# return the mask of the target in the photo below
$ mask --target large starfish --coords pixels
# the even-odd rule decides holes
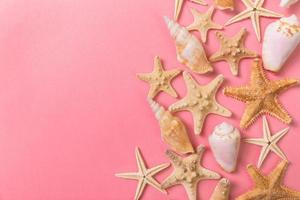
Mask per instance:
[[[163,91],[169,94],[173,97],[177,97],[178,96],[171,84],[171,80],[175,77],[181,73],[181,70],[177,69],[174,70],[164,71],[161,60],[157,55],[154,59],[154,70],[150,73],[141,73],[137,75],[139,79],[148,82],[150,85],[150,89],[147,97],[154,98],[159,92]]]
[[[242,28],[234,37],[230,38],[224,35],[225,34],[219,31],[215,33],[221,45],[220,49],[216,53],[211,56],[209,60],[213,62],[224,60],[228,62],[230,66],[231,71],[233,75],[237,75],[238,73],[238,66],[241,59],[246,58],[256,57],[257,53],[246,48],[245,47],[245,43],[246,29]]]
[[[242,12],[230,19],[225,25],[229,25],[236,22],[249,18],[251,18],[252,24],[254,28],[256,35],[259,41],[261,41],[261,37],[260,24],[259,18],[262,16],[267,17],[272,17],[276,18],[278,17],[282,17],[282,15],[270,10],[268,10],[262,7],[265,0],[255,0],[254,2],[251,0],[242,0],[242,1],[247,8]]]
[[[221,29],[223,28],[221,25],[217,24],[212,21],[212,17],[214,10],[214,6],[210,7],[206,13],[201,13],[199,12],[194,8],[191,9],[191,12],[194,18],[194,22],[187,27],[188,30],[195,30],[199,32],[201,37],[202,42],[204,42],[205,43],[207,39],[207,32],[212,29]]]
[[[283,180],[288,164],[289,163],[285,161],[281,161],[273,171],[268,175],[267,176],[262,174],[259,170],[252,165],[248,165],[247,170],[254,182],[254,188],[246,193],[238,197],[236,200],[299,200],[300,198],[300,192],[295,191],[287,187],[282,184]]]
[[[187,193],[190,200],[197,200],[197,186],[199,181],[213,179],[219,179],[220,175],[203,167],[200,165],[203,153],[205,148],[202,144],[197,148],[197,152],[188,156],[188,157],[183,158],[178,155],[171,150],[167,150],[166,154],[170,159],[174,169],[173,173],[162,183],[162,188],[166,189],[174,185],[181,184],[183,185]]]
[[[285,160],[287,160],[286,156],[278,146],[277,144],[280,139],[288,132],[289,128],[287,128],[283,129],[276,133],[277,134],[271,135],[271,133],[265,115],[263,118],[263,138],[257,138],[245,139],[244,141],[248,143],[257,145],[262,146],[261,152],[259,158],[258,164],[257,167],[260,168],[263,162],[269,153],[271,151],[272,151],[278,155],[280,157]]]
[[[169,107],[170,112],[175,112],[185,110],[192,112],[194,123],[194,130],[195,134],[200,134],[205,119],[208,114],[212,113],[227,117],[231,116],[231,112],[227,109],[217,103],[215,96],[218,89],[224,80],[224,76],[222,75],[217,76],[215,79],[208,84],[204,86],[200,86],[187,72],[184,72],[183,75],[186,85],[188,91],[186,97],[180,100]]]
[[[162,164],[152,168],[148,169],[147,168],[144,161],[138,148],[137,147],[135,151],[138,168],[138,172],[120,173],[115,175],[118,177],[129,179],[138,180],[138,184],[135,195],[134,199],[136,200],[139,199],[143,192],[146,185],[147,184],[151,185],[152,186],[158,190],[164,193],[166,193],[167,192],[163,189],[162,189],[160,184],[152,177],[169,166],[169,164]]]
[[[281,105],[278,99],[278,94],[287,89],[299,83],[298,79],[291,79],[287,78],[281,80],[271,81],[266,78],[263,70],[261,60],[256,58],[252,64],[252,68],[250,84],[245,86],[235,87],[226,87],[224,90],[224,94],[238,100],[246,103],[246,107],[240,123],[240,127],[244,129],[246,128],[255,121],[257,117],[263,114],[269,114],[279,119],[284,123],[289,124],[292,120],[288,113]]]
[[[181,12],[184,1],[185,0],[175,0],[175,5],[174,16],[174,20],[177,21]],[[207,5],[207,3],[203,0],[189,0],[192,2],[202,5]]]

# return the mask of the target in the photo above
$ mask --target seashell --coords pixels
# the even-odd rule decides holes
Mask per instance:
[[[198,73],[203,74],[208,72],[213,71],[213,69],[207,58],[205,51],[202,45],[199,40],[184,27],[166,17],[164,17],[166,23],[170,31],[170,33],[172,37],[175,41],[178,61],[190,68],[192,71]]]
[[[211,200],[227,200],[229,199],[230,189],[230,183],[228,179],[224,178],[222,178],[218,183],[214,190],[214,191],[210,199]]]
[[[193,153],[194,149],[192,145],[188,136],[187,131],[184,124],[183,123],[178,117],[173,116],[170,112],[153,100],[149,98],[148,97],[148,101],[149,103],[151,108],[155,114],[156,119],[160,122],[159,123],[161,131],[161,135],[164,142],[166,143],[175,151],[182,154],[187,153]]]
[[[224,170],[228,172],[232,172],[235,170],[237,161],[240,143],[240,133],[238,129],[229,124],[225,122],[223,122],[215,127],[213,132],[210,136],[209,139],[209,143],[212,149],[215,158],[218,163]]]
[[[266,28],[263,45],[262,56],[264,64],[264,68],[271,71],[279,71],[289,56],[294,50],[300,42],[300,24],[298,19],[296,15],[291,16],[286,18],[282,18],[272,23]]]
[[[288,8],[289,7],[293,4],[295,4],[295,3],[299,1],[297,0],[281,0],[280,5],[282,7]]]
[[[234,1],[232,0],[214,0],[214,5],[215,3],[216,7],[222,10],[229,9],[233,10],[234,8]]]

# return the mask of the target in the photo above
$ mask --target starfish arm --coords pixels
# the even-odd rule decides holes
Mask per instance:
[[[187,184],[189,183],[184,183],[183,185],[185,189],[188,196],[188,199],[191,200],[197,200],[197,183]]]
[[[284,199],[289,200],[293,200],[298,199],[296,200],[300,199],[300,192],[296,191],[286,187],[282,186],[281,187],[282,191],[281,191],[283,194]]]
[[[270,175],[269,173],[270,181],[271,186],[280,186],[282,182],[286,171],[288,166],[288,162],[286,160],[282,160],[271,173]]]
[[[253,91],[249,88],[251,87],[246,86],[243,86],[239,87],[225,87],[224,92],[225,95],[232,98],[236,99],[236,100],[244,102],[253,101],[256,99],[252,94],[253,94]]]
[[[239,42],[244,42],[244,39],[245,41],[247,31],[246,28],[242,28],[234,37],[234,39],[238,41]]]
[[[209,5],[203,0],[189,0],[192,2],[202,5]]]
[[[255,4],[254,2],[255,7],[262,7],[264,3],[265,0],[255,0]]]
[[[183,73],[183,77],[188,91],[193,90],[198,87],[200,86],[198,84],[188,72],[184,71]]]
[[[138,180],[143,177],[141,175],[140,173],[133,172],[129,172],[127,173],[118,173],[114,175],[117,177],[127,179]]]
[[[223,60],[227,60],[226,59],[220,50],[218,51],[212,55],[211,55],[209,59],[211,62],[215,62]]]
[[[167,193],[164,189],[163,190],[161,186],[154,178],[150,177],[147,177],[146,180],[147,183],[159,191],[165,194]]]
[[[254,7],[254,5],[252,0],[242,0],[242,2],[243,2],[245,6],[249,8],[250,7]]]
[[[262,8],[258,8],[259,15],[261,16],[268,17],[279,18],[283,16],[282,14],[279,14],[275,12],[261,7]]]
[[[183,71],[179,69],[175,69],[173,70],[165,71],[166,77],[171,80],[172,79],[177,76]]]
[[[261,167],[265,159],[269,153],[270,151],[270,147],[269,145],[265,145],[261,150],[257,166],[259,168]]]
[[[164,70],[163,69],[162,62],[159,56],[155,56],[154,61],[154,72],[163,72]]]
[[[261,41],[261,35],[260,26],[259,15],[257,13],[253,13],[251,16],[251,21],[254,28],[255,33],[259,42]]]
[[[143,192],[146,185],[146,181],[143,179],[141,179],[138,183],[138,184],[135,195],[134,199],[137,200],[140,198]]]
[[[195,134],[198,135],[201,133],[203,127],[204,121],[206,117],[207,114],[205,113],[197,112],[193,112],[194,129]]]
[[[245,48],[244,50],[243,48],[243,51],[242,56],[246,58],[254,58],[258,56],[259,55],[255,52],[251,50]]]
[[[172,186],[179,184],[180,182],[176,177],[175,173],[172,173],[170,176],[165,179],[161,185],[162,188],[165,189],[166,189]]]
[[[164,164],[162,164],[147,170],[147,174],[148,176],[152,176],[167,168],[167,166],[168,168],[170,164],[168,163]]]
[[[267,177],[263,176],[256,167],[252,165],[248,165],[247,168],[248,173],[251,177],[254,182],[256,187],[259,188],[263,189],[268,185],[268,181]]]
[[[246,107],[243,115],[240,122],[240,127],[244,129],[245,129],[256,120],[257,117],[261,114],[262,106],[261,100],[255,100],[257,101],[248,102],[246,103]]]
[[[171,84],[168,85],[163,88],[163,90],[164,92],[175,98],[179,97],[178,96],[177,92],[175,90],[171,85]]]
[[[214,22],[212,22],[211,25],[210,29],[219,30],[223,29],[223,26]]]
[[[290,79],[286,78],[288,79],[284,79],[273,81],[271,81],[270,84],[271,86],[269,87],[274,86],[272,87],[274,92],[278,93],[288,89],[289,88],[299,84],[299,80],[297,79]]]
[[[180,111],[185,110],[189,111],[188,99],[186,98],[184,98],[180,100],[169,106],[169,108],[168,108],[170,112],[176,112]]]
[[[232,74],[236,76],[238,75],[238,68],[240,59],[239,61],[239,59],[234,61],[229,59],[228,61],[230,68]]]
[[[199,163],[202,159],[203,154],[205,150],[205,146],[203,145],[199,145],[197,148],[196,154],[197,152],[198,156],[198,161]]]
[[[205,30],[200,30],[200,32],[201,40],[204,42],[202,43],[206,43],[207,39],[207,37],[208,29],[203,29]]]
[[[139,149],[138,146],[135,151],[136,155],[136,159],[139,171],[139,172],[143,172],[141,173],[145,174],[147,170],[144,162]]]
[[[272,138],[269,126],[267,120],[265,116],[263,116],[263,134],[264,140],[269,141],[271,141],[271,136]]]
[[[184,0],[175,0],[175,5],[174,16],[174,20],[177,21],[181,12],[183,3]]]
[[[277,143],[286,133],[287,135],[288,130],[289,132],[289,127],[288,127],[284,129],[283,129],[271,137],[271,142],[273,143]]]
[[[139,79],[146,82],[150,82],[151,80],[151,78],[152,74],[150,73],[138,73],[137,75],[138,79]]]
[[[287,124],[291,123],[292,119],[287,112],[281,105],[279,101],[275,98],[276,99],[266,100],[265,99],[264,106],[265,112],[268,113],[273,116],[279,119],[283,122]]]
[[[228,26],[229,25],[245,19],[250,17],[252,12],[250,9],[247,9],[245,10],[232,18],[224,24],[226,25],[224,26]]]
[[[251,144],[258,145],[259,146],[263,146],[267,144],[266,140],[265,140],[261,138],[246,138],[248,139],[244,139],[244,142]]]
[[[267,80],[264,73],[262,65],[262,60],[257,58],[253,60],[252,66],[250,80],[251,85],[255,86],[259,85],[264,86],[266,85]]]
[[[166,154],[170,160],[173,165],[176,166],[180,166],[182,161],[182,158],[176,154],[176,153],[171,150],[167,150],[166,153]]]
[[[216,94],[217,91],[223,82],[224,80],[224,76],[221,74],[219,75],[206,86],[204,86],[208,89],[208,93],[211,94]]]
[[[232,114],[232,112],[223,106],[222,106],[216,102],[215,102],[212,111],[211,109],[211,113],[217,114],[225,117],[230,117]]]
[[[287,160],[287,158],[283,151],[275,144],[271,144],[270,147],[272,151],[276,154],[282,159]]]
[[[213,171],[209,170],[205,168],[201,168],[201,173],[202,175],[201,180],[209,180],[220,179],[221,177],[219,174]]]
[[[265,198],[265,193],[258,189],[254,189],[254,190],[244,193],[246,194],[240,195],[240,196],[235,199],[237,200],[260,200]]]
[[[228,39],[226,35],[225,37],[225,34],[223,32],[219,31],[216,32],[216,37],[221,44],[221,46],[225,46],[224,45]]]
[[[149,98],[153,99],[161,90],[160,89],[157,85],[150,85],[150,88],[148,94],[148,98]]]

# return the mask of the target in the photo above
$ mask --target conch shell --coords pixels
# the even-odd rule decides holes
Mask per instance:
[[[281,0],[280,5],[282,7],[288,8],[289,7],[293,4],[295,4],[295,3],[299,1],[297,0]]]
[[[156,119],[160,122],[159,123],[161,131],[161,135],[164,142],[165,142],[175,151],[182,154],[187,153],[193,153],[194,149],[191,143],[186,130],[185,126],[181,120],[177,117],[173,116],[170,112],[153,100],[151,98],[147,98],[151,108],[155,114]]]
[[[166,23],[170,31],[170,33],[172,37],[175,41],[178,61],[190,68],[193,72],[203,74],[208,72],[213,71],[213,69],[207,58],[205,51],[202,45],[199,40],[184,27],[181,26],[177,23],[173,21],[166,17],[164,17]]]
[[[214,5],[215,3],[216,7],[222,10],[229,9],[233,10],[234,8],[234,1],[232,0],[214,0]]]
[[[263,45],[262,56],[264,64],[264,68],[271,71],[279,71],[289,56],[294,50],[300,42],[300,24],[298,19],[296,15],[291,16],[286,18],[282,18],[272,23],[266,28]]]
[[[230,188],[230,183],[228,179],[224,178],[222,178],[218,183],[214,190],[214,191],[210,199],[211,200],[229,200]]]
[[[238,129],[229,124],[225,122],[223,122],[215,127],[213,132],[209,137],[209,143],[212,149],[213,154],[215,158],[218,163],[224,170],[228,172],[232,172],[235,170],[237,162],[238,155],[240,144],[240,133]]]

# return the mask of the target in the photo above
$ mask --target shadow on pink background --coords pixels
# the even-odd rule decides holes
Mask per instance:
[[[135,147],[139,146],[149,167],[169,161],[164,154],[167,146],[161,141],[159,127],[146,101],[148,85],[136,79],[137,72],[151,72],[153,65],[153,56],[158,55],[163,59],[166,69],[178,68],[188,70],[177,62],[174,45],[162,17],[165,15],[173,17],[174,0],[162,1],[156,0],[148,1],[128,0],[124,1],[82,0],[1,0],[0,6],[0,200],[114,200],[133,199],[137,182],[115,178],[114,173],[133,171],[137,170],[134,152]],[[201,136],[194,136],[192,129],[192,118],[190,113],[182,112],[178,114],[187,125],[194,145],[205,144],[208,148],[204,155],[203,166],[218,172],[232,181],[232,199],[245,191],[253,185],[245,170],[247,163],[257,164],[260,147],[243,143],[237,172],[232,174],[225,173],[216,163],[208,146],[207,138],[217,124],[226,121],[238,126],[245,104],[224,96],[219,91],[218,96],[219,102],[233,111],[234,115],[230,119],[211,114],[207,119]],[[288,186],[300,190],[300,159],[299,154],[300,128],[299,123],[300,111],[297,105],[300,98],[299,87],[295,87],[282,94],[280,99],[294,120],[289,132],[279,144],[291,162],[285,180]],[[208,75],[193,75],[203,85],[222,72],[227,79],[224,85],[236,85],[248,83],[251,59],[241,61],[239,77],[232,77],[227,63],[221,62],[214,64],[215,73]],[[270,79],[289,77],[300,78],[299,47],[286,64],[284,70],[277,74],[267,73]],[[143,199],[170,199],[175,200],[188,199],[182,186],[177,186],[168,190],[168,197],[151,187],[146,188]],[[257,42],[250,20],[225,27],[226,34],[233,35],[242,27],[246,27],[249,32],[246,43],[249,48],[261,52],[261,44]],[[300,16],[300,3],[289,10],[278,8],[279,0],[266,0],[265,6],[289,16],[292,12]],[[198,193],[201,199],[208,199],[218,181],[204,181],[199,184]],[[181,16],[180,23],[185,26],[193,21],[189,8],[195,7],[204,12],[206,7],[187,2]],[[245,7],[238,2],[236,12],[223,12],[216,10],[214,20],[222,24]],[[255,124],[241,134],[246,137],[260,137],[262,133],[261,117]],[[209,56],[218,49],[219,45],[215,37],[215,31],[211,31],[205,47]],[[271,152],[261,169],[268,173],[281,160]],[[186,91],[182,76],[178,76],[173,83],[181,98],[185,95]],[[275,132],[287,126],[276,119],[268,117],[272,131]],[[167,106],[177,100],[165,94],[160,94],[157,99],[163,105]],[[172,167],[156,176],[160,182],[167,177],[172,171]],[[274,19],[261,18],[262,30]]]

